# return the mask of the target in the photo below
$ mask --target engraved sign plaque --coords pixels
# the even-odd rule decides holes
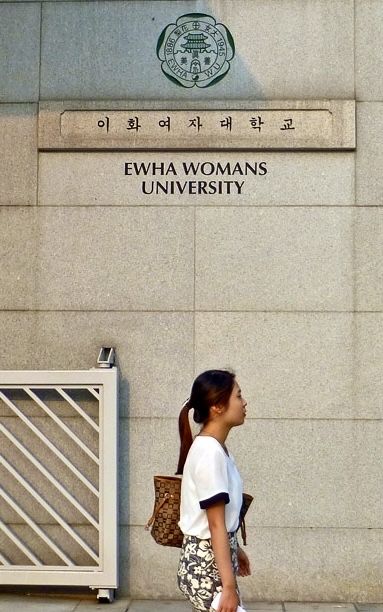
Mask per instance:
[[[39,131],[39,148],[43,150],[52,149],[181,150],[298,150],[355,149],[355,101],[335,101],[304,101],[255,104],[251,107],[238,109],[160,109],[122,108],[76,109],[62,102],[62,111],[49,106],[40,108]]]

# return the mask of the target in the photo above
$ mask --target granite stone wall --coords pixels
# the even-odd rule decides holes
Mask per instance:
[[[157,546],[142,528],[152,509],[152,474],[175,472],[178,449],[177,416],[195,375],[207,367],[233,367],[249,403],[246,425],[230,434],[230,447],[244,476],[245,488],[256,497],[248,519],[248,549],[254,573],[240,584],[247,599],[382,602],[383,549],[382,476],[383,427],[382,326],[383,292],[383,181],[381,169],[383,158],[383,3],[379,0],[130,0],[41,1],[0,1],[0,352],[0,369],[65,369],[93,367],[100,346],[115,346],[120,370],[120,592],[143,598],[180,596],[175,583],[178,551]],[[239,109],[254,99],[357,99],[357,149],[353,152],[258,152],[249,156],[267,160],[269,172],[247,198],[178,199],[151,198],[149,202],[126,198],[124,183],[105,170],[114,154],[124,159],[125,153],[39,152],[37,146],[38,108],[41,101],[109,102],[120,100],[182,108],[231,106]],[[208,89],[182,89],[164,77],[154,51],[161,29],[184,13],[205,12],[228,26],[236,42],[236,54],[227,77]],[[227,160],[243,154],[224,153]],[[178,160],[184,153],[165,154]]]

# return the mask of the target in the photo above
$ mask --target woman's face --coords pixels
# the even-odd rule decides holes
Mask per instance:
[[[235,426],[242,425],[245,419],[246,413],[246,408],[247,404],[246,400],[242,397],[241,390],[236,380],[226,409],[223,414],[223,417],[226,423],[232,427]]]

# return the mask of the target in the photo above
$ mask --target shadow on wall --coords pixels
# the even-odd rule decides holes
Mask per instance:
[[[130,429],[129,425],[130,403],[130,386],[128,378],[122,375],[122,369],[118,353],[116,350],[115,366],[116,364],[119,374],[119,391],[118,412],[119,416],[118,439],[118,549],[118,571],[119,593],[126,594],[130,592],[131,581],[130,570],[131,572],[130,553],[130,518],[131,514],[130,507],[131,502],[130,487]]]

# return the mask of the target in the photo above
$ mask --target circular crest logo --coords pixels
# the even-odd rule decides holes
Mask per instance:
[[[170,80],[178,85],[188,88],[196,86],[201,88],[208,87],[218,82],[226,75],[230,68],[230,62],[233,58],[235,53],[234,41],[230,32],[223,24],[219,23],[211,16],[199,13],[184,14],[174,23],[170,24],[162,31],[157,44],[157,54],[161,62],[162,71]]]

